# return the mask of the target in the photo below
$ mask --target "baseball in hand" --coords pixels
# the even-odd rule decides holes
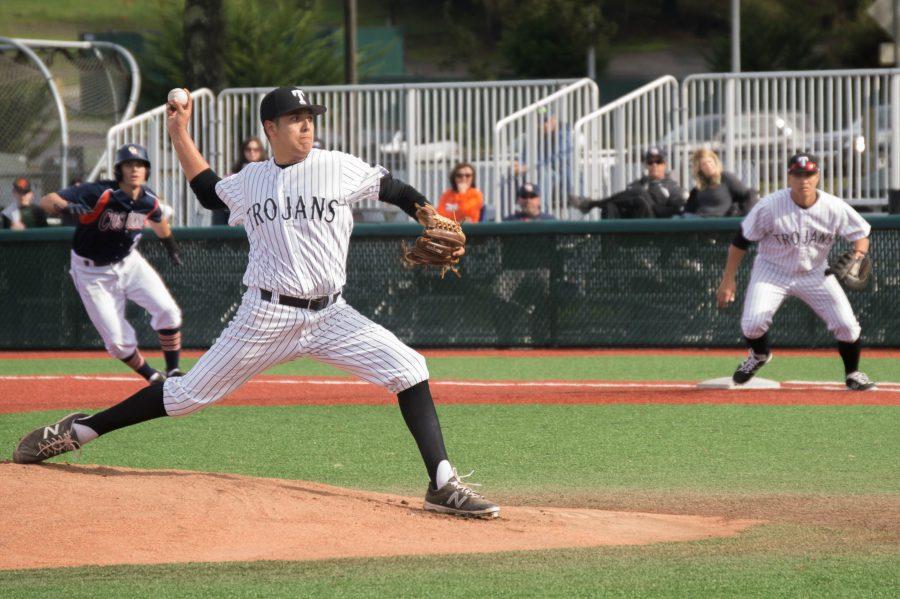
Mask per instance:
[[[173,88],[168,94],[167,99],[167,103],[175,102],[183,106],[187,105],[188,101],[188,97],[187,93],[184,89],[180,88]]]

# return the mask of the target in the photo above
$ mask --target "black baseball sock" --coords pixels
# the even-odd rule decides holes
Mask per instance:
[[[161,329],[157,331],[160,340],[161,348],[164,354],[166,365],[166,373],[179,367],[180,354],[181,348],[181,336],[180,329],[176,328],[174,329]]]
[[[427,470],[430,481],[434,485],[438,464],[443,460],[448,460],[440,426],[427,380],[419,383],[412,387],[398,393],[398,399],[401,412],[406,423],[418,446]]]
[[[858,370],[861,351],[861,341],[859,338],[853,342],[838,342],[838,350],[844,364],[845,370],[845,376]]]
[[[125,427],[160,417],[167,416],[163,402],[163,385],[151,385],[145,387],[125,400],[107,409],[83,419],[77,420],[77,424],[85,425],[100,435]]]
[[[148,380],[157,371],[148,364],[140,352],[137,349],[132,355],[121,360],[143,377]]]
[[[745,341],[755,354],[762,355],[766,355],[770,354],[768,335],[769,334],[765,333],[760,337],[753,339],[744,336]]]

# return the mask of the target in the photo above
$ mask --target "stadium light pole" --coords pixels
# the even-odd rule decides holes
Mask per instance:
[[[738,74],[741,70],[740,45],[740,0],[731,0],[731,71]],[[895,0],[895,6],[896,4],[898,0]]]

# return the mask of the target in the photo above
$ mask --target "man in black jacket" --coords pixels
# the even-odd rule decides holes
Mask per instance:
[[[601,208],[602,218],[668,218],[681,213],[685,204],[686,195],[683,190],[667,170],[667,163],[663,151],[657,147],[650,147],[644,156],[646,175],[634,181],[623,191],[601,200],[592,200],[576,196],[570,197],[570,205],[585,214],[594,208]]]

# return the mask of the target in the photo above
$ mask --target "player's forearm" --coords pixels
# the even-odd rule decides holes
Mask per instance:
[[[42,210],[49,215],[54,216],[59,215],[63,208],[65,208],[68,202],[56,193],[50,193],[40,198],[39,205]]]
[[[853,246],[858,255],[864,255],[868,253],[870,244],[868,236],[866,237],[855,241]]]
[[[730,280],[734,280],[743,258],[746,253],[746,250],[739,248],[734,245],[730,245],[729,247],[725,270],[723,274],[723,279]]]
[[[172,144],[178,158],[183,171],[188,181],[192,180],[200,173],[210,168],[210,166],[200,153],[193,140],[187,130],[180,130],[174,133],[170,133]]]

